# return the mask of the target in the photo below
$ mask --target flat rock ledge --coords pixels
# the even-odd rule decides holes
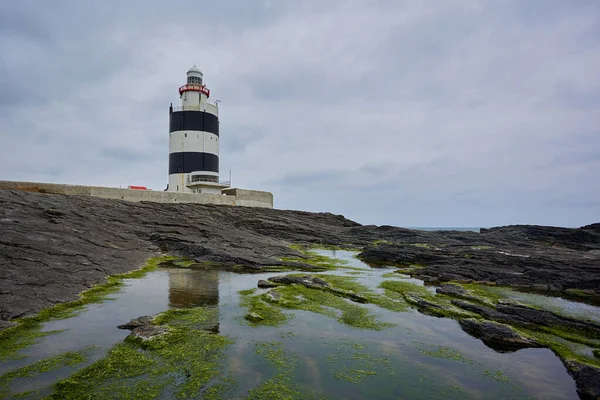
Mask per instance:
[[[161,326],[155,325],[152,322],[154,317],[150,316],[142,316],[137,318],[133,319],[127,323],[118,326],[119,329],[127,330],[131,330],[131,335],[142,339],[147,340],[167,332],[166,328]]]
[[[482,340],[487,346],[500,351],[513,351],[521,348],[534,347],[542,347],[534,340],[526,337],[513,330],[510,326],[490,321],[482,321],[472,318],[460,319],[459,324],[464,331]]]
[[[494,306],[492,303],[485,299],[473,295],[461,286],[453,284],[445,284],[440,287],[436,289],[436,293],[441,294],[452,297],[465,299],[490,306]]]

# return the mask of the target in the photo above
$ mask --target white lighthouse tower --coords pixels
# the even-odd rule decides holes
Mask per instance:
[[[187,83],[179,88],[180,97],[182,101],[182,107],[169,107],[169,180],[167,191],[176,192],[221,194],[221,190],[229,186],[229,182],[219,182],[219,130],[218,103],[209,99],[211,93],[203,83],[203,73],[195,66],[187,70]]]

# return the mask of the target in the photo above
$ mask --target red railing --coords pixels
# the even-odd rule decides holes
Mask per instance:
[[[190,91],[195,91],[200,92],[204,94],[208,97],[210,96],[210,91],[206,86],[200,85],[187,84],[185,85],[180,87],[179,90],[180,96],[183,92]]]

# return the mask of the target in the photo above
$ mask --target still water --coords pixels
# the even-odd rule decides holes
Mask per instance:
[[[223,374],[233,377],[236,383],[227,398],[245,398],[249,390],[271,377],[274,371],[256,351],[257,344],[277,342],[282,346],[290,360],[294,359],[293,382],[314,393],[316,398],[351,399],[386,399],[395,398],[418,399],[577,399],[575,384],[558,358],[548,349],[525,349],[512,353],[498,353],[462,331],[456,321],[424,315],[413,310],[406,312],[392,312],[373,305],[365,305],[379,314],[380,321],[394,323],[393,327],[377,331],[352,328],[326,316],[305,311],[293,311],[294,317],[283,327],[252,327],[243,318],[246,312],[240,305],[240,290],[255,288],[257,281],[282,273],[244,274],[176,268],[161,268],[140,279],[128,280],[124,288],[109,300],[89,306],[77,316],[44,324],[44,331],[62,330],[62,332],[42,338],[38,343],[23,350],[24,359],[0,363],[0,374],[64,352],[86,350],[91,356],[87,363],[12,381],[9,387],[12,393],[40,390],[34,397],[52,394],[52,383],[99,359],[115,344],[123,340],[130,332],[117,329],[118,325],[140,316],[157,314],[170,308],[203,306],[219,308],[210,330],[232,338],[234,343],[226,348],[222,368]],[[374,288],[384,279],[404,279],[423,284],[417,280],[400,275],[396,278],[383,277],[390,269],[369,267],[354,257],[355,253],[343,251],[319,251],[320,254],[346,260],[355,270],[340,270],[326,273],[356,277],[359,282]]]

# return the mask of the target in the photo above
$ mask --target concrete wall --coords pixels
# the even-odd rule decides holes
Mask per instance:
[[[242,189],[234,188],[229,188],[222,191],[223,194],[227,195],[227,197],[232,196],[236,196],[236,205],[240,206],[255,207],[262,207],[273,208],[273,194],[269,192],[261,191],[246,190]]]
[[[227,195],[217,194],[198,194],[143,190],[136,190],[116,188],[70,185],[32,182],[0,181],[0,189],[20,190],[34,192],[55,194],[88,196],[137,202],[144,201],[164,203],[185,203],[231,205],[273,208],[273,195],[267,192],[237,189],[226,189]]]

